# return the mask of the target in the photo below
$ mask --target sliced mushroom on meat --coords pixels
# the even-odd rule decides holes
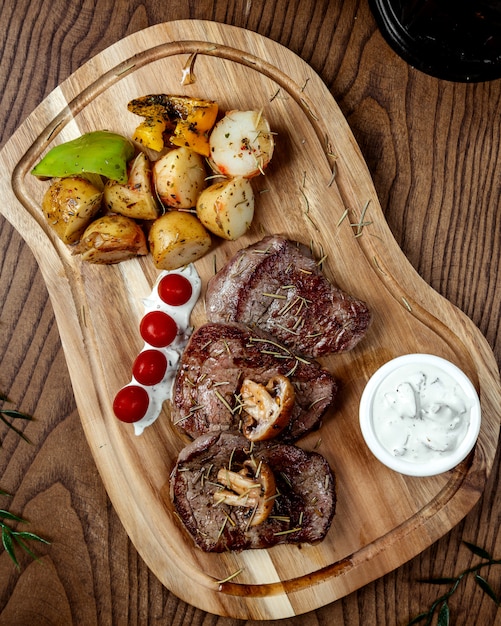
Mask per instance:
[[[272,438],[279,434],[288,424],[292,416],[295,398],[294,388],[288,378],[278,373],[270,379],[266,386],[255,382],[249,379],[244,379],[240,392],[244,416],[243,433],[250,441],[260,441]]]
[[[273,507],[273,500],[276,495],[276,485],[274,475],[268,464],[262,461],[258,463],[250,459],[243,463],[243,467],[238,473],[222,467],[217,473],[217,482],[222,484],[225,488],[218,491],[213,495],[215,504],[223,503],[232,506],[242,506],[252,509],[252,516],[249,522],[249,526],[257,526],[266,520]]]
[[[178,516],[198,547],[207,552],[237,551],[247,549],[265,548],[284,543],[313,543],[323,539],[330,527],[336,507],[335,477],[326,459],[316,452],[308,452],[294,445],[280,443],[274,440],[251,443],[240,432],[226,432],[204,434],[182,449],[170,479],[170,496]]]

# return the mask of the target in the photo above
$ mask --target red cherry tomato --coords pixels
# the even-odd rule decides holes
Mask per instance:
[[[180,306],[188,302],[192,294],[192,286],[189,280],[184,275],[174,273],[172,274],[168,274],[162,278],[158,285],[158,293],[160,298],[167,304],[173,306]]]
[[[163,353],[158,350],[148,349],[140,352],[135,361],[132,370],[134,378],[143,385],[150,386],[160,383],[164,377],[167,369],[167,359]]]
[[[167,314],[161,311],[153,311],[146,314],[141,321],[140,326],[140,333],[145,342],[157,348],[165,347],[173,342],[177,334],[177,325],[173,318]]]
[[[128,385],[120,390],[116,395],[113,404],[113,409],[116,416],[119,420],[129,423],[137,422],[145,416],[149,405],[149,396],[145,389],[136,385]]]

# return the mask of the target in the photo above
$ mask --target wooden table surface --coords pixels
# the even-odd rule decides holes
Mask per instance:
[[[407,258],[427,283],[466,313],[486,337],[499,364],[501,357],[500,185],[501,179],[501,81],[477,84],[456,84],[432,78],[409,67],[384,42],[365,1],[270,0],[263,2],[220,0],[193,2],[146,0],[105,0],[71,3],[60,0],[5,0],[0,6],[2,30],[0,72],[0,148],[41,101],[78,67],[122,37],[157,23],[188,18],[212,20],[253,30],[286,46],[311,65],[327,85],[347,119],[370,169],[388,224]],[[41,558],[39,563],[20,552],[18,570],[4,550],[0,554],[0,625],[51,624],[55,625],[132,624],[227,626],[258,623],[210,615],[177,599],[155,578],[134,549],[108,499],[83,434],[51,304],[39,270],[29,248],[7,221],[0,217],[0,391],[13,402],[3,408],[15,408],[36,418],[22,427],[31,444],[25,442],[4,425],[0,424],[0,489],[12,495],[0,495],[0,507],[30,520],[23,528],[50,540],[50,545],[30,544]],[[462,543],[471,541],[501,559],[499,455],[480,501],[457,527],[413,560],[393,572],[338,601],[303,616],[264,623],[288,626],[404,624],[431,605],[445,588],[418,582],[422,578],[452,576],[480,561]],[[501,611],[472,578],[465,579],[450,601],[451,623],[459,625],[500,623]],[[496,592],[501,594],[501,567],[481,571]]]

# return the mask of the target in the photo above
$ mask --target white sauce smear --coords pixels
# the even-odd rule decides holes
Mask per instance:
[[[383,380],[375,394],[373,402],[373,417],[375,433],[381,444],[393,455],[414,463],[421,463],[448,455],[455,451],[466,436],[470,422],[471,402],[459,384],[450,376],[440,368],[430,365],[418,368],[410,365],[396,370]]]
[[[201,280],[193,264],[191,264],[174,272],[162,271],[154,285],[150,296],[143,300],[144,308],[144,315],[152,311],[162,311],[170,315],[176,322],[178,330],[175,340],[166,348],[154,348],[163,352],[167,359],[168,364],[166,374],[160,383],[150,386],[142,385],[133,376],[129,384],[143,387],[147,391],[149,398],[148,410],[143,418],[133,424],[136,435],[141,435],[146,427],[150,426],[158,417],[162,409],[163,403],[172,397],[172,389],[180,358],[193,329],[190,325],[190,317],[192,310],[200,295],[201,287]],[[185,304],[178,306],[171,306],[162,301],[158,294],[158,285],[164,276],[170,273],[179,273],[188,279],[192,287],[192,293],[190,298]],[[152,349],[151,345],[145,343],[142,350]]]

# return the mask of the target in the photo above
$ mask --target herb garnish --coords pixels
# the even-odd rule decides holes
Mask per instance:
[[[301,189],[300,190],[300,191],[303,196],[303,198],[305,202],[306,207],[304,213],[305,216],[317,232],[320,232],[320,230],[314,221],[311,217],[309,213],[310,211],[310,205],[307,197],[305,192]]]
[[[42,542],[46,544],[50,544],[50,542],[31,532],[13,530],[5,521],[13,521],[21,523],[26,523],[28,521],[5,510],[0,509],[0,525],[2,537],[2,543],[5,550],[17,568],[20,568],[15,551],[16,545],[21,548],[35,560],[39,560],[36,554],[30,549],[26,543],[27,540]],[[2,495],[9,495],[2,491]]]
[[[299,526],[293,528],[281,531],[273,532],[274,536],[280,536],[287,535],[301,531],[303,529]]]
[[[332,146],[331,146],[329,141],[327,142],[326,151],[326,155],[331,158],[332,158],[334,162],[333,162],[331,170],[331,176],[328,182],[328,183],[327,187],[331,187],[337,175],[337,169],[336,162],[338,157],[337,156],[333,151]]]
[[[220,586],[227,582],[231,581],[233,579],[241,573],[243,572],[243,568],[240,568],[240,569],[236,571],[224,579],[217,581],[217,582],[219,585]]]
[[[16,555],[16,547],[19,547],[32,557],[33,559],[38,560],[37,556],[29,547],[26,542],[33,541],[49,544],[50,542],[33,533],[25,531],[14,530],[7,522],[28,523],[25,519],[6,510],[0,508],[0,527],[3,547],[17,568],[21,568]],[[4,409],[3,406],[0,410],[0,420],[3,422],[27,443],[31,443],[21,430],[18,429],[8,418],[32,421],[34,419],[30,415],[11,409]],[[0,392],[0,402],[10,402],[9,398],[4,394]],[[7,496],[12,495],[3,490],[0,490],[0,495]]]
[[[374,222],[370,221],[366,221],[365,216],[370,204],[371,199],[367,200],[362,209],[359,220],[356,222],[350,222],[350,227],[354,230],[355,238],[359,238],[363,233],[364,227],[369,226]],[[346,208],[337,223],[338,228],[342,223],[349,215],[350,209]]]
[[[311,78],[307,77],[303,85],[300,90],[301,92],[305,92],[303,91],[305,90],[308,83],[310,79]]]
[[[16,410],[0,408],[0,420],[5,423],[8,427],[18,434],[22,439],[28,443],[31,443],[21,430],[20,430],[10,421],[6,418],[16,419],[20,419],[30,421],[34,419],[29,415]],[[0,393],[0,401],[5,402],[11,402],[5,394]]]
[[[222,395],[219,391],[218,392],[216,389],[215,394],[218,399],[226,408],[229,412],[233,414],[233,410],[232,408],[227,401]]]
[[[274,94],[270,97],[269,102],[272,102],[278,95],[280,91],[280,88],[278,88]]]
[[[338,228],[342,223],[348,216],[349,210],[346,208],[343,213],[341,217],[337,223]]]
[[[445,577],[420,580],[417,582],[442,585],[449,585],[449,589],[432,603],[431,607],[426,611],[421,613],[412,619],[408,624],[408,626],[424,622],[426,626],[431,625],[434,615],[438,610],[438,626],[449,626],[450,622],[450,611],[448,601],[451,596],[455,593],[459,585],[463,579],[467,578],[470,574],[474,574],[474,580],[482,590],[485,593],[499,606],[501,603],[501,597],[497,595],[485,578],[481,576],[479,572],[482,568],[489,567],[493,565],[501,565],[501,559],[494,559],[489,552],[467,541],[461,542],[475,555],[483,559],[480,563],[464,570],[457,577]]]
[[[359,221],[356,223],[352,223],[349,225],[353,228],[356,228],[356,232],[355,237],[359,237],[362,235],[362,231],[364,227],[372,224],[372,221],[365,221],[365,215],[370,203],[370,198],[365,204],[362,209]]]

